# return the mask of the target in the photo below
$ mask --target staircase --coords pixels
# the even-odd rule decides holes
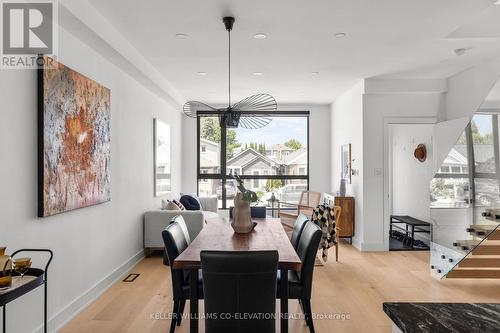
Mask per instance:
[[[500,279],[500,236],[499,219],[485,216],[485,218],[494,223],[488,224],[481,224],[471,225],[465,231],[470,235],[471,239],[457,240],[453,243],[453,251],[446,252],[441,249],[441,263],[434,264],[431,268],[436,271],[439,276],[443,278],[491,279]]]

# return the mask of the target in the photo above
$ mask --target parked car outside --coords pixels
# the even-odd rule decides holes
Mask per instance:
[[[234,182],[232,181],[227,181],[226,186],[225,184],[226,193],[226,197],[227,199],[234,198],[237,192],[236,186]],[[222,186],[218,186],[216,190],[216,192],[218,199],[221,199],[222,197]]]
[[[298,203],[300,199],[302,192],[307,190],[308,189],[307,184],[290,184],[282,187],[278,190],[278,194],[280,201],[292,203]]]

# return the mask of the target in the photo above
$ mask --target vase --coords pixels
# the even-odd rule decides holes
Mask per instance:
[[[238,192],[235,197],[234,200],[233,217],[231,225],[235,233],[248,233],[252,231],[254,226],[251,217],[251,212],[249,203],[243,200],[243,196],[241,192]]]
[[[0,288],[10,287],[12,283],[12,258],[9,256],[4,254],[6,249],[5,247],[0,247]]]
[[[340,186],[339,190],[340,194],[341,197],[345,197],[346,195],[346,181],[345,179],[341,179],[340,182]]]

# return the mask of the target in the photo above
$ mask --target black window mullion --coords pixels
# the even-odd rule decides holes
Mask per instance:
[[[467,156],[469,175],[469,193],[470,197],[469,202],[472,206],[474,211],[475,203],[475,181],[474,183],[475,168],[474,155],[473,142],[471,126],[470,121],[466,128],[466,136]]]
[[[498,114],[494,114],[493,113],[492,118],[493,140],[494,151],[495,167],[495,175],[497,180],[497,184],[500,190],[500,167],[499,140],[498,118]]]
[[[227,172],[227,168],[226,164],[227,158],[227,129],[225,121],[220,121],[221,139],[221,159],[220,163],[221,167],[221,172],[222,180],[221,178],[222,188],[222,210],[227,208],[226,204],[227,196],[226,190]]]

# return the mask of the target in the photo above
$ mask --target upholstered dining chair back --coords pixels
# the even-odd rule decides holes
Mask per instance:
[[[191,239],[190,238],[188,229],[184,219],[181,215],[177,215],[172,219],[171,223],[177,222],[179,224],[183,231],[188,245],[191,243]]]
[[[290,240],[294,249],[297,249],[297,246],[299,242],[300,236],[306,223],[308,222],[308,217],[304,214],[299,214],[294,224],[292,235]]]
[[[241,252],[215,251],[202,251],[200,255],[201,259],[204,284],[205,310],[205,332],[210,333],[257,332],[262,333],[275,332],[275,313],[277,282],[278,251],[245,251]],[[237,318],[244,315],[251,317],[246,318]]]
[[[182,298],[182,291],[183,285],[185,285],[188,277],[185,271],[178,269],[174,269],[172,264],[177,257],[188,247],[189,243],[184,229],[182,225],[183,221],[174,221],[168,225],[162,233],[163,240],[164,240],[166,256],[170,265],[172,282],[173,293],[174,299],[178,299]]]
[[[302,287],[302,293],[305,298],[310,298],[312,287],[313,273],[315,260],[322,234],[321,228],[314,223],[310,222],[306,223],[300,237],[297,249],[297,253],[302,262],[302,269],[298,274]]]

